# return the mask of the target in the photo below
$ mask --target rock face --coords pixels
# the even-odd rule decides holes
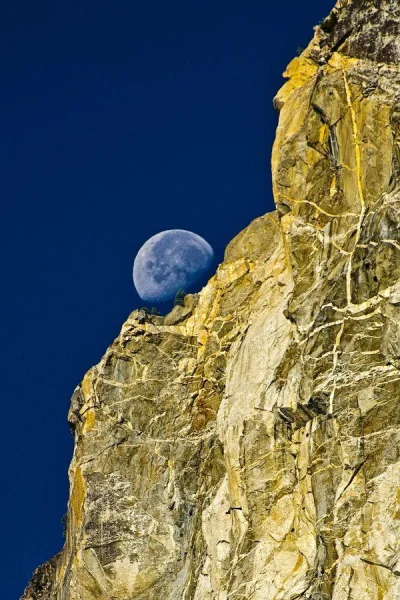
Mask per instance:
[[[71,488],[66,543],[61,555],[37,570],[23,600],[270,600],[304,598],[316,600],[394,600],[400,598],[400,167],[400,41],[400,7],[397,0],[340,0],[301,56],[293,60],[285,74],[288,80],[274,100],[280,115],[272,162],[276,212],[259,218],[233,240],[218,271],[199,295],[189,296],[164,319],[134,311],[98,366],[91,369],[73,395],[69,418],[76,439],[70,471]]]

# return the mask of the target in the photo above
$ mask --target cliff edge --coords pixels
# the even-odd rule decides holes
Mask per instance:
[[[70,471],[70,494],[66,541],[63,551],[36,571],[22,600],[282,600],[300,598],[319,600],[394,600],[400,598],[400,151],[400,7],[397,0],[340,0],[326,20],[316,27],[313,42],[286,68],[287,81],[274,100],[280,115],[272,159],[276,212],[256,219],[228,245],[223,263],[200,294],[189,296],[165,318],[133,312],[99,364],[88,372],[72,398],[69,420],[76,440]]]

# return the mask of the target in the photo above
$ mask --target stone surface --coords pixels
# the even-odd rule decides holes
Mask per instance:
[[[26,589],[23,597],[27,600],[57,600],[57,581],[56,577],[57,571],[57,565],[60,558],[61,554],[58,554],[45,564],[40,566],[35,570],[30,583]]]
[[[218,271],[198,296],[191,296],[164,319],[134,311],[99,364],[88,372],[72,398],[69,418],[75,437],[66,543],[62,553],[37,571],[23,598],[27,600],[287,600],[296,598],[345,600],[395,600],[400,598],[400,202],[399,183],[400,8],[396,0],[340,0],[330,15],[316,30],[310,46],[287,67],[287,81],[274,100],[280,114],[272,161],[276,213],[260,217],[230,243]]]

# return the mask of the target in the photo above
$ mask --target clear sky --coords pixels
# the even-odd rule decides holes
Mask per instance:
[[[196,232],[212,244],[219,262],[230,239],[256,217],[272,209],[270,155],[277,119],[271,100],[282,83],[281,75],[286,65],[312,37],[312,27],[332,9],[334,0],[311,0],[276,2],[265,0],[117,0],[4,1],[0,8],[1,126],[0,145],[2,220],[3,291],[0,296],[2,327],[2,485],[0,501],[2,552],[1,599],[17,600],[35,567],[58,551],[63,544],[61,520],[68,498],[67,470],[73,448],[66,420],[71,394],[88,368],[97,362],[129,313],[142,305],[132,284],[132,265],[137,250],[149,237],[163,229],[180,228]]]

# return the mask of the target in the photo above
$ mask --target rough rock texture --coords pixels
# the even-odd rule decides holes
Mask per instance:
[[[25,591],[24,598],[27,600],[56,600],[56,590],[57,582],[56,578],[57,568],[57,564],[62,554],[58,554],[45,564],[40,566],[36,569],[28,586]]]
[[[134,311],[98,366],[90,370],[74,394],[69,418],[75,434],[75,450],[70,470],[71,490],[66,544],[59,558],[39,569],[26,592],[24,600],[199,600],[358,599],[395,600],[400,598],[400,204],[399,184],[400,8],[397,0],[341,0],[317,30],[308,48],[286,70],[287,81],[275,99],[280,116],[272,163],[277,212],[257,219],[229,244],[223,264],[199,296],[191,296],[164,319]]]

